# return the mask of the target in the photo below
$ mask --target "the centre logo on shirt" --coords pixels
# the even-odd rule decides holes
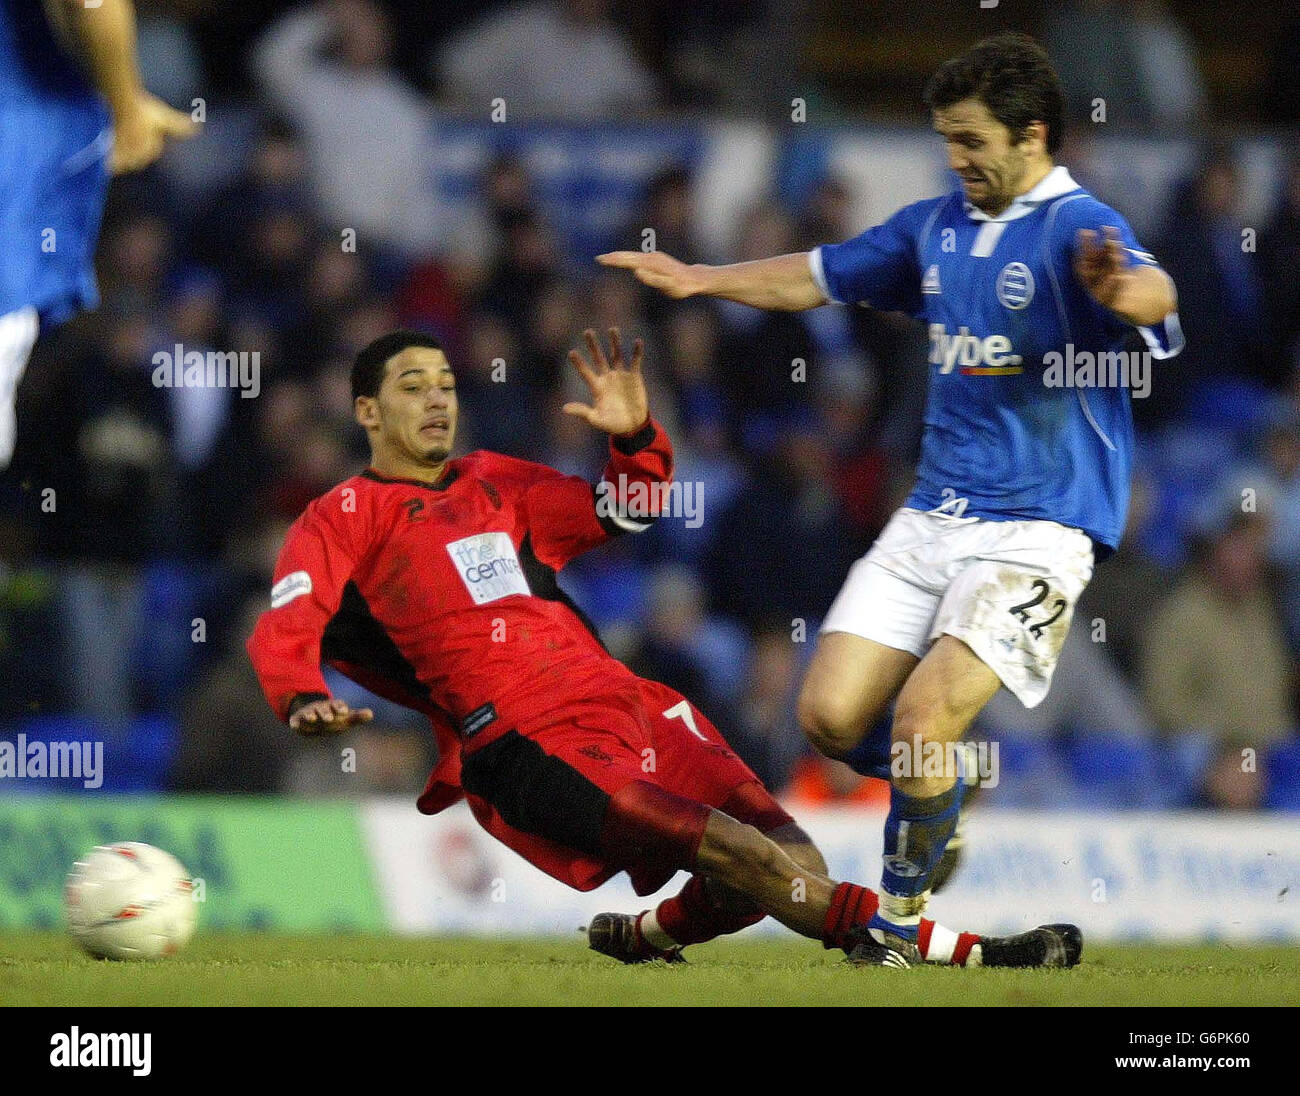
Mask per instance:
[[[506,532],[497,531],[477,534],[447,544],[447,550],[475,604],[483,604],[514,594],[527,595],[531,593],[511,539]]]
[[[1036,287],[1032,273],[1024,263],[1013,262],[1006,265],[999,274],[996,286],[996,290],[999,301],[1007,308],[1013,310],[1022,310],[1031,302]]]

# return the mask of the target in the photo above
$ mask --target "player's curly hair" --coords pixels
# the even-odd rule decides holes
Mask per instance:
[[[355,357],[350,376],[353,401],[360,396],[377,397],[383,379],[385,366],[392,357],[413,346],[439,350],[444,350],[442,343],[431,335],[409,330],[397,330],[378,337],[361,349]]]
[[[932,109],[948,107],[967,98],[976,97],[986,105],[993,116],[1011,131],[1013,141],[1019,141],[1030,122],[1041,121],[1047,126],[1046,148],[1053,155],[1060,147],[1063,135],[1064,97],[1058,76],[1045,50],[1030,36],[1020,33],[1005,33],[983,39],[964,53],[945,62],[929,80],[924,95],[926,106]]]

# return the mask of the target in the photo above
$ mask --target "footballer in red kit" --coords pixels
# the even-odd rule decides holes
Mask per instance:
[[[275,571],[270,608],[260,618],[247,647],[267,698],[280,717],[303,734],[336,733],[373,717],[328,694],[320,667],[326,661],[374,693],[425,713],[438,736],[439,760],[417,805],[433,814],[464,796],[481,826],[543,871],[579,890],[590,890],[625,869],[640,895],[659,889],[680,869],[693,874],[682,893],[639,915],[599,914],[588,930],[592,947],[627,962],[679,957],[681,947],[741,929],[767,914],[864,964],[905,966],[908,960],[862,931],[877,905],[873,891],[828,879],[820,852],[690,701],[663,685],[639,678],[606,651],[591,625],[556,583],[566,562],[616,536],[642,532],[662,514],[673,472],[672,443],[648,411],[640,340],[625,363],[617,330],[611,330],[608,356],[592,331],[570,359],[589,387],[593,401],[563,408],[610,435],[608,462],[596,484],[534,463],[484,451],[451,458],[459,410],[452,367],[437,340],[417,333],[395,331],[360,351],[351,375],[356,415],[371,443],[372,465],[310,504],[289,532]],[[1068,926],[1049,926],[1003,940],[955,932],[927,921],[921,959],[965,965],[1071,965],[1078,960],[1078,932]]]

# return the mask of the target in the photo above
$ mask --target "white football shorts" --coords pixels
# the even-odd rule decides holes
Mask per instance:
[[[28,306],[0,316],[0,471],[8,466],[14,450],[17,430],[15,408],[18,387],[39,330],[38,314],[35,308]]]
[[[1026,707],[1034,707],[1045,697],[1078,600],[1093,572],[1092,540],[1082,531],[1047,520],[991,520],[953,515],[944,509],[926,512],[904,507],[895,513],[869,552],[856,561],[822,625],[821,632],[845,632],[923,657],[940,635],[950,634],[966,643]]]

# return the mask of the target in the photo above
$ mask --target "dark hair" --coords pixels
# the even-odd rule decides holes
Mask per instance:
[[[374,397],[378,395],[387,362],[394,356],[411,347],[421,347],[443,351],[443,345],[433,336],[410,330],[398,330],[378,337],[358,352],[351,369],[351,388],[354,401],[358,396]]]
[[[948,107],[967,98],[976,97],[986,105],[993,117],[1011,131],[1013,141],[1019,141],[1030,122],[1039,121],[1047,125],[1046,148],[1053,155],[1060,147],[1063,135],[1064,98],[1059,79],[1045,50],[1027,34],[1005,33],[984,39],[964,53],[945,62],[932,76],[925,89],[925,104],[931,109]]]

